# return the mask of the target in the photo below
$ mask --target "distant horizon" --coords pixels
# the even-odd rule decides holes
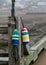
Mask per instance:
[[[36,13],[38,12],[39,13],[43,12],[41,13],[46,13],[46,0],[35,0],[39,2],[38,5],[33,4],[35,5],[31,5],[32,3],[31,4],[32,0],[16,0],[16,2],[15,5],[16,3],[15,10],[17,13]],[[11,3],[10,5],[11,0],[8,1],[8,0],[3,1],[5,0],[0,0],[0,4],[3,4],[1,5],[0,6],[0,15],[2,11],[4,14],[5,11],[9,11],[10,10],[11,12]]]

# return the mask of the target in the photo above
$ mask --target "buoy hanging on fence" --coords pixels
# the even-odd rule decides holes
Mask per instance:
[[[12,45],[14,45],[18,46],[19,42],[19,31],[16,29],[15,28],[12,32]]]
[[[23,44],[28,44],[29,42],[29,34],[27,28],[22,28],[21,33],[22,31],[22,40]]]

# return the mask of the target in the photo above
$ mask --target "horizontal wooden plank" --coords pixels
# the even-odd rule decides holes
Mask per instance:
[[[8,62],[0,62],[0,65],[8,65]]]
[[[46,36],[44,37],[39,41],[38,40],[37,44],[33,45],[30,49],[31,50],[38,50],[36,49],[40,47],[38,46],[44,45],[44,44],[46,41]]]
[[[5,54],[6,53],[7,55],[8,51],[8,46],[0,46],[0,54]]]
[[[7,63],[9,61],[9,57],[0,57],[0,63],[1,61],[4,62],[6,61]]]

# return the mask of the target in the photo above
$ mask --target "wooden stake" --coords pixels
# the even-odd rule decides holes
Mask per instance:
[[[11,21],[12,23],[15,21],[11,20],[13,21],[9,20],[8,29],[8,41],[9,53],[9,65],[15,65],[15,61],[13,57],[12,56],[12,51],[13,53],[12,48],[13,47],[11,43],[11,36],[12,34],[11,33],[14,27],[13,23],[12,25],[11,26]]]

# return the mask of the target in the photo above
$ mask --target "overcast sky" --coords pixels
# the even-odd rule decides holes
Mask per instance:
[[[46,0],[16,0],[15,6],[17,11],[22,11],[22,9],[25,13],[25,11],[28,12],[46,12]],[[7,7],[12,7],[10,6],[9,6],[11,2],[11,0],[0,0],[0,9],[4,10],[5,8],[5,10],[9,8]]]

